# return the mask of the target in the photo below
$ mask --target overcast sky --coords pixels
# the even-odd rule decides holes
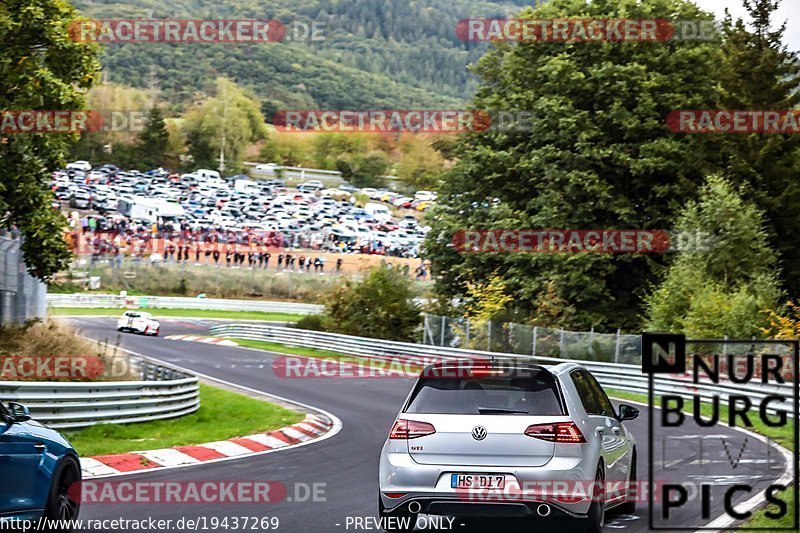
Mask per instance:
[[[780,7],[775,18],[775,22],[779,24],[786,21],[787,26],[783,36],[784,43],[793,51],[800,51],[800,1],[796,0],[782,0]],[[734,19],[741,18],[748,20],[747,14],[741,0],[694,0],[695,3],[705,10],[714,13],[716,19],[722,19],[725,8],[728,8]]]

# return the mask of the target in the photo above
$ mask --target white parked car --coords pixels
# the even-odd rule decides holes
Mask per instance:
[[[318,191],[324,189],[324,185],[320,181],[316,180],[311,180],[300,184],[297,188],[300,191]]]
[[[117,331],[127,331],[139,333],[147,335],[158,336],[160,328],[159,322],[153,318],[150,313],[138,311],[127,311],[118,319],[117,326]]]
[[[66,169],[69,170],[78,170],[86,172],[90,171],[92,169],[92,165],[87,161],[80,160],[67,164]]]

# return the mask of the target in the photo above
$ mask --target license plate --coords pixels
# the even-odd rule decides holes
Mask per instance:
[[[505,475],[470,474],[451,474],[451,488],[480,489],[501,489],[504,487]]]

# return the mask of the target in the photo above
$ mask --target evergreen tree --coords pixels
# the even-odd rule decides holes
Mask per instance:
[[[552,280],[567,306],[575,307],[571,327],[637,328],[641,319],[641,289],[655,279],[655,268],[664,259],[654,254],[521,254],[459,253],[452,245],[454,231],[469,229],[669,229],[687,198],[692,198],[703,181],[699,136],[675,135],[665,129],[664,118],[680,105],[692,109],[713,108],[718,100],[718,65],[721,60],[718,43],[671,41],[663,43],[603,42],[546,43],[540,42],[499,43],[477,64],[482,83],[473,104],[474,109],[522,111],[531,116],[530,125],[504,131],[490,130],[465,134],[458,150],[460,160],[446,176],[425,246],[437,283],[436,288],[444,299],[463,296],[467,285],[498,271],[519,308],[531,313]],[[552,0],[520,14],[533,19],[574,17],[702,19],[707,16],[691,3],[675,0],[652,2],[598,0],[587,3],[570,0]]]
[[[711,138],[707,156],[712,159],[718,154],[717,167],[737,185],[748,184],[748,197],[765,213],[771,242],[778,252],[783,269],[784,285],[793,297],[800,297],[800,212],[797,208],[800,202],[800,138],[795,134],[774,134],[755,133],[715,136]],[[782,42],[785,31],[785,23],[775,27],[775,14],[780,2],[772,0],[743,0],[749,15],[751,29],[746,28],[745,21],[726,18],[723,25],[723,42],[724,64],[721,73],[721,86],[726,90],[721,107],[729,109],[775,110],[793,110],[800,102],[800,62],[796,53],[789,51]]]
[[[137,151],[143,164],[149,167],[157,167],[163,165],[167,149],[169,138],[169,134],[167,130],[162,111],[158,106],[154,106],[151,110],[145,123],[144,128],[140,133],[138,138]]]
[[[676,225],[679,232],[712,236],[709,246],[682,251],[669,268],[663,281],[647,298],[648,328],[661,331],[681,332],[695,338],[721,338],[725,335],[735,338],[747,338],[760,334],[769,326],[769,312],[777,307],[780,294],[775,274],[776,256],[769,244],[763,213],[721,176],[711,176],[702,190],[698,201],[690,203]]]

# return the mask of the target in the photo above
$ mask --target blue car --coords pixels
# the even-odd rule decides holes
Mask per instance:
[[[79,492],[77,484],[71,491],[72,485],[81,481],[81,472],[78,454],[63,435],[31,419],[29,410],[21,404],[11,402],[6,405],[0,404],[0,521],[18,520],[38,520],[42,517],[53,520],[71,520],[78,517],[80,502],[74,498]]]

